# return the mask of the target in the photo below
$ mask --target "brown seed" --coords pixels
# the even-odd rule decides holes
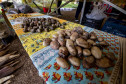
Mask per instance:
[[[84,56],[82,63],[83,64],[83,68],[87,68],[87,69],[91,68],[92,65],[87,62]]]
[[[91,51],[88,49],[84,49],[83,51],[83,55],[86,56],[90,56],[91,55]]]
[[[55,24],[52,24],[52,27],[55,28],[56,28]]]
[[[42,29],[37,29],[36,32],[41,33],[42,31]]]
[[[24,28],[24,24],[21,24],[21,28]]]
[[[36,29],[34,29],[29,30],[33,33],[37,32],[34,30]]]
[[[72,40],[68,39],[66,41],[66,46],[69,52],[72,56],[76,56],[77,54],[77,52],[74,44]]]
[[[65,29],[65,26],[61,25],[63,26],[60,26],[61,29]]]
[[[69,56],[68,59],[71,64],[75,66],[80,66],[80,59],[74,56]]]
[[[50,25],[49,29],[53,30],[55,29],[51,26]]]
[[[104,58],[98,59],[96,61],[96,65],[101,68],[108,68],[113,66],[113,62],[109,59],[106,57],[102,57]]]
[[[60,56],[64,58],[68,56],[69,53],[67,48],[65,47],[60,47],[59,50],[59,54],[58,52],[59,56]]]
[[[57,57],[56,60],[57,63],[60,67],[65,68],[69,68],[69,64],[68,63],[65,59],[61,57]]]
[[[79,37],[79,34],[77,32],[73,32],[71,36],[70,37],[71,40],[74,41]]]
[[[24,32],[28,32],[28,31],[25,27],[23,30]]]
[[[43,29],[43,28],[40,24],[39,29]]]
[[[89,46],[88,42],[81,38],[77,38],[76,41],[77,45],[82,47],[85,48],[89,48]]]
[[[64,25],[66,25],[66,22],[61,23]]]
[[[115,53],[109,52],[105,55],[108,57],[108,58],[114,61],[116,58],[114,54]]]
[[[29,32],[32,28],[33,27],[28,27],[27,31],[28,30]]]
[[[100,50],[101,49],[95,46],[94,45],[91,49],[91,52],[93,56],[97,59],[100,59],[102,56],[102,51]]]
[[[89,64],[93,64],[95,60],[93,56],[88,56],[90,57],[85,57],[85,59]]]
[[[53,19],[51,19],[52,24],[55,24],[57,22]]]
[[[49,46],[51,41],[51,39],[49,38],[45,38],[43,42],[44,47],[45,46]]]
[[[95,43],[94,40],[89,39],[86,41],[92,45]]]
[[[82,48],[78,46],[76,46],[77,54],[78,57],[81,58],[83,53]]]
[[[41,24],[37,23],[37,27],[38,26]]]
[[[45,32],[49,32],[49,29],[47,28],[44,29]]]
[[[65,46],[66,45],[66,41],[63,36],[60,36],[59,34],[58,41],[59,42],[61,46]]]
[[[60,46],[58,42],[56,41],[52,41],[50,44],[51,48],[56,50],[59,49]]]
[[[85,61],[87,60],[83,60],[82,62],[83,66],[83,68],[85,68],[89,69],[90,68],[90,64]]]
[[[39,28],[36,26],[34,26],[33,29],[37,30]]]
[[[30,25],[32,28],[34,26],[34,22],[31,22]]]
[[[90,38],[92,40],[96,40],[97,38],[97,36],[95,35],[91,35]]]
[[[108,46],[110,44],[105,41],[102,41],[98,43],[102,46]]]
[[[100,42],[105,40],[104,39],[103,37],[98,37],[98,41]]]

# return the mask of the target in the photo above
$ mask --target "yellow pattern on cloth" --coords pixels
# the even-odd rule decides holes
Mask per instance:
[[[55,30],[48,32],[36,33],[32,33],[28,32],[28,33],[23,32],[23,30],[20,26],[20,24],[14,24],[16,25],[12,25],[14,30],[15,30],[16,34],[20,37],[19,38],[22,43],[22,44],[26,51],[29,55],[30,56],[36,52],[40,50],[46,46],[43,46],[43,42],[42,42],[44,38],[52,38],[52,35],[56,33],[58,31],[63,29],[57,28]],[[65,26],[65,29],[73,29],[75,27],[80,26],[81,27],[85,27],[79,24],[76,24],[71,22],[67,22],[69,23]],[[66,20],[61,20],[63,19],[54,18],[57,19],[61,22],[60,23],[66,22]],[[33,17],[37,15],[37,16],[43,16],[43,14],[38,14],[34,15],[31,16]],[[9,20],[11,20],[10,18]],[[9,16],[8,17],[9,19]]]
[[[37,14],[36,16],[36,13],[32,13],[26,14],[21,13],[19,14],[11,14],[7,15],[7,16],[9,20],[13,20],[19,17],[32,17],[44,15],[45,14]],[[24,16],[25,15],[27,16]]]
[[[36,52],[40,50],[46,46],[43,46],[43,42],[42,42],[44,38],[52,38],[52,35],[56,33],[58,31],[63,29],[57,28],[56,30],[48,32],[45,32],[32,34],[28,36],[21,38],[20,39],[23,43],[23,45],[25,49],[29,55],[30,56]],[[66,27],[66,29],[72,29],[77,26],[82,26],[80,25],[69,23]],[[32,46],[33,44],[33,48]]]

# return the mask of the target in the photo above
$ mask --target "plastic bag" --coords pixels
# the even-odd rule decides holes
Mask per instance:
[[[13,1],[14,8],[17,9],[22,5],[21,3],[17,3],[15,0],[11,0]]]
[[[22,13],[33,13],[34,11],[33,10],[30,6],[26,5],[22,5],[17,9]]]
[[[97,5],[95,2],[94,7],[90,14],[86,14],[86,17],[90,19],[99,20],[101,20],[107,17],[108,16],[104,14],[105,9],[107,8],[103,7],[101,2],[97,2],[99,3]]]
[[[14,8],[18,10],[19,10],[20,13],[33,13],[34,12],[32,8],[29,6],[24,4],[18,3],[13,0]]]
[[[8,11],[9,14],[18,14],[20,12],[16,9],[12,8],[11,7]]]

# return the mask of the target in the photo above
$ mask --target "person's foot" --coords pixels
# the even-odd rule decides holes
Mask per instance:
[[[53,16],[57,15],[55,12],[50,15],[54,15]]]
[[[76,19],[75,18],[75,22],[78,22],[80,20]]]
[[[59,17],[63,15],[61,14],[56,15]]]

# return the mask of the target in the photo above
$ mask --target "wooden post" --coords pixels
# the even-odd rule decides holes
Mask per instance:
[[[83,6],[81,14],[80,23],[81,25],[82,23],[82,22],[84,14],[86,2],[86,0],[83,1]]]
[[[10,28],[9,29],[11,30],[9,31],[13,31],[10,29],[11,28],[13,28],[8,19],[5,13],[4,9],[0,9],[2,10],[2,16],[3,16],[6,23],[7,24]],[[11,35],[15,36],[16,35],[15,32],[12,32]]]
[[[35,0],[33,0],[33,5],[34,3],[36,7],[42,12],[42,10],[35,2]]]
[[[50,7],[47,13],[47,16],[50,11],[52,6],[52,5],[54,1],[55,0],[52,0]]]
[[[70,0],[68,1],[59,7],[57,8],[53,11],[48,14],[54,13],[53,12],[58,10],[58,9],[63,7],[69,3],[73,1],[74,0]]]
[[[110,2],[106,0],[101,0],[104,2],[108,4],[119,11],[126,15],[126,10],[123,9]]]

